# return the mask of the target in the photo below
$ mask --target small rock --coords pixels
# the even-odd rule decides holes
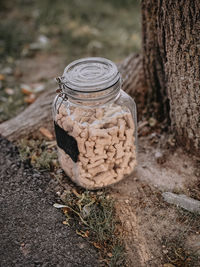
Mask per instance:
[[[49,39],[44,35],[40,35],[37,40],[36,42],[30,44],[29,49],[32,50],[41,50],[47,48],[49,44]]]
[[[84,243],[80,243],[79,246],[80,249],[84,249],[86,247]]]
[[[11,88],[5,88],[5,90],[6,94],[10,95],[14,95],[14,90]]]
[[[168,144],[172,147],[174,147],[176,143],[176,141],[174,137],[175,136],[170,136],[167,141]]]
[[[155,156],[157,163],[161,164],[165,163],[166,159],[163,154],[164,153],[162,153],[158,151],[155,153]]]
[[[162,253],[167,254],[168,252],[168,250],[166,249],[162,251],[164,252]]]
[[[160,152],[158,150],[155,154],[155,158],[157,159],[162,157],[164,155]]]
[[[46,47],[47,46],[49,42],[49,38],[44,35],[40,35],[38,38],[38,41],[42,46]]]
[[[87,218],[90,214],[91,210],[91,208],[87,206],[84,206],[81,213],[83,218]]]
[[[20,247],[20,250],[24,256],[25,258],[30,252],[30,246],[31,245],[27,244],[22,243]]]
[[[10,67],[5,67],[2,71],[3,74],[8,75],[12,75],[13,73],[13,69]]]
[[[38,173],[34,173],[33,176],[33,178],[40,178],[40,174]]]
[[[154,138],[157,137],[157,133],[153,132],[150,136],[150,138]]]
[[[195,212],[199,214],[200,214],[200,201],[194,199],[186,196],[187,195],[182,194],[178,195],[171,192],[163,192],[162,195],[165,201],[171,204],[177,205],[178,206],[186,210],[191,212]]]
[[[147,166],[148,165],[144,164],[143,163],[142,168],[147,168]]]

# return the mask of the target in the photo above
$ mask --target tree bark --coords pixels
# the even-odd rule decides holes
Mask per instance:
[[[176,134],[178,143],[186,147],[186,149],[200,156],[200,40],[200,1],[196,0],[182,0],[178,1],[170,0],[142,0],[142,7],[143,44],[143,60],[145,77],[149,90],[149,102],[159,102],[159,114],[158,118],[162,120],[166,117],[171,124],[172,131]]]
[[[49,84],[47,91],[40,95],[36,101],[27,108],[21,113],[15,117],[11,119],[0,124],[0,134],[12,141],[17,140],[24,137],[34,133],[42,126],[47,127],[51,129],[53,125],[52,120],[52,116],[51,112],[53,99],[56,95],[55,88],[56,90],[56,84]],[[122,63],[118,65],[119,69],[122,74],[123,82],[123,89],[132,96],[133,96],[138,104],[138,109],[142,111],[137,113],[141,116],[145,100],[146,102],[147,88],[145,82],[143,70],[142,57],[141,55],[132,54],[123,61]]]

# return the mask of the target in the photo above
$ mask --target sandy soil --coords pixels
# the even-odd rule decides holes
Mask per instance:
[[[111,190],[111,194],[116,200],[116,207],[117,213],[122,223],[122,233],[126,245],[127,255],[127,266],[164,266],[163,264],[171,263],[174,266],[199,266],[200,260],[200,255],[197,250],[200,246],[200,235],[199,237],[200,225],[199,216],[186,212],[179,208],[164,202],[162,197],[161,192],[166,191],[171,191],[190,195],[190,188],[194,187],[198,181],[197,177],[194,173],[195,168],[194,159],[186,154],[181,149],[177,149],[174,153],[164,150],[158,150],[162,152],[164,163],[160,164],[155,157],[158,147],[149,144],[148,138],[140,139],[140,144],[138,158],[139,163],[134,175],[114,186]]]
[[[168,204],[164,202],[161,193],[165,191],[170,191],[178,193],[184,193],[200,200],[200,186],[199,179],[195,173],[199,173],[195,164],[196,160],[191,156],[186,154],[180,149],[170,149],[162,148],[161,142],[165,137],[160,137],[154,143],[151,136],[139,138],[138,166],[134,174],[130,177],[109,189],[110,194],[115,198],[117,214],[122,224],[121,231],[126,246],[128,267],[153,266],[163,266],[167,267],[178,266],[190,266],[192,267],[199,266],[200,258],[198,248],[200,248],[200,239],[199,235],[200,229],[200,220],[198,216],[194,214],[186,212],[181,209]],[[61,74],[63,69],[63,64],[58,64],[59,60],[57,56],[41,57],[39,56],[33,61],[28,60],[20,66],[24,74],[22,78],[23,82],[36,82],[40,80],[44,77],[51,79],[57,74]],[[31,78],[31,69],[33,69],[34,74]],[[157,157],[158,151],[161,156]]]

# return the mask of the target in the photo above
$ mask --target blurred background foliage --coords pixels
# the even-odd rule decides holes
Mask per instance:
[[[30,59],[34,62],[36,57],[46,54],[46,57],[54,55],[59,60],[62,58],[66,65],[73,60],[78,58],[90,56],[99,56],[108,58],[116,62],[124,58],[133,52],[139,52],[141,47],[140,26],[140,0],[0,0],[0,122],[4,121],[14,116],[24,109],[29,104],[37,98],[24,97],[20,83],[24,83],[22,70],[17,69],[21,63],[27,64],[27,60]]]
[[[68,62],[78,57],[89,56],[102,56],[107,57],[113,60],[119,60],[126,56],[131,52],[140,50],[140,4],[139,0],[59,0],[0,0],[0,7],[1,20],[0,27],[0,54],[1,58],[5,58],[9,56],[18,57],[26,55],[30,43],[36,42],[38,37],[42,35],[48,38],[43,41],[49,41],[51,50],[63,53]]]

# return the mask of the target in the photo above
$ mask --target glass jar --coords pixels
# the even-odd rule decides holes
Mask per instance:
[[[136,165],[137,147],[137,131],[136,108],[134,100],[121,89],[121,78],[116,65],[110,60],[103,58],[84,58],[73,62],[66,67],[62,77],[57,78],[60,88],[53,104],[53,115],[58,151],[59,162],[62,168],[69,177],[78,185],[88,189],[98,189],[116,183],[132,173]]]

